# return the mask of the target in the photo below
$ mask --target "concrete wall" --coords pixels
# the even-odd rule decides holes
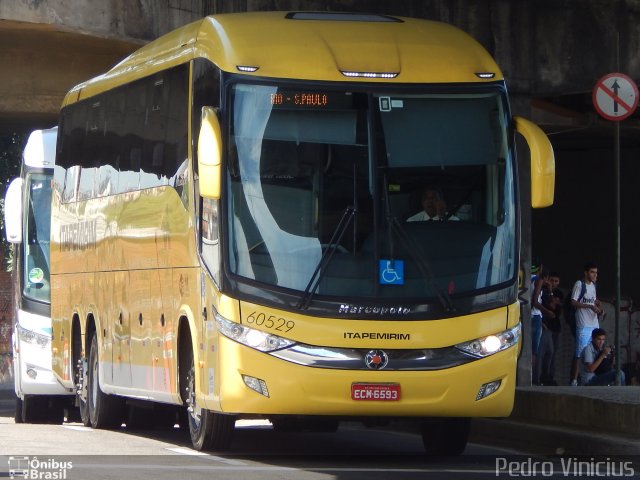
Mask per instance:
[[[203,0],[74,0],[70,1],[54,0],[12,0],[0,2],[0,19],[47,25],[64,30],[98,37],[111,38],[127,41],[148,41],[202,16],[203,8]]]
[[[221,12],[264,10],[312,10],[361,11],[426,18],[454,24],[469,33],[484,45],[495,57],[507,77],[512,93],[524,92],[536,95],[548,95],[571,92],[591,91],[594,83],[601,75],[615,68],[616,34],[620,33],[620,65],[623,70],[632,76],[640,77],[640,57],[636,54],[640,46],[640,0],[628,0],[412,0],[219,0],[208,3],[210,13]]]
[[[65,93],[76,84],[103,72],[148,41],[202,16],[202,1],[160,1],[94,0],[72,1],[50,0],[0,0],[0,64],[4,66],[0,71],[0,131],[17,131],[48,127],[56,123],[59,108]]]

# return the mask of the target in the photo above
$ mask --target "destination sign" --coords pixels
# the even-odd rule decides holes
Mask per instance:
[[[329,109],[348,109],[352,107],[352,96],[350,92],[303,91],[287,91],[279,90],[278,92],[270,94],[270,102],[272,106],[276,108]]]

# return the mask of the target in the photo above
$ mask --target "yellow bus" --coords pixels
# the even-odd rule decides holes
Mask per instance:
[[[229,449],[236,418],[268,418],[276,429],[336,429],[342,419],[359,420],[368,424],[409,418],[421,422],[424,444],[429,453],[460,453],[465,449],[471,416],[509,416],[513,404],[522,326],[516,292],[519,266],[519,191],[514,146],[515,130],[522,134],[530,146],[532,202],[535,208],[553,203],[554,156],[546,135],[529,121],[511,116],[503,76],[495,62],[475,40],[451,25],[393,16],[338,13],[264,12],[211,16],[181,28],[146,45],[102,75],[72,88],[61,109],[52,205],[51,264],[54,373],[66,388],[76,388],[84,423],[95,428],[141,425],[141,417],[173,425],[173,408],[183,413],[195,449]],[[437,191],[439,221],[406,221],[425,208],[424,190]]]

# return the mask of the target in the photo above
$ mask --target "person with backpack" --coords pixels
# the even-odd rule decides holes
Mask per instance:
[[[599,323],[598,316],[602,311],[600,302],[597,298],[596,289],[596,283],[598,275],[598,269],[596,265],[592,263],[587,263],[584,267],[584,275],[583,279],[576,282],[572,290],[571,297],[571,305],[575,309],[576,331],[576,342],[575,357],[573,361],[571,376],[571,385],[576,387],[579,371],[580,358],[583,350],[591,341],[593,329],[599,328]]]

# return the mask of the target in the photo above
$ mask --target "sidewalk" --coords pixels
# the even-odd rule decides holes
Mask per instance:
[[[521,446],[534,453],[553,455],[640,455],[640,387],[552,387],[517,387],[514,411],[509,419],[477,419],[472,422],[472,440],[481,441],[495,445],[509,447]]]

